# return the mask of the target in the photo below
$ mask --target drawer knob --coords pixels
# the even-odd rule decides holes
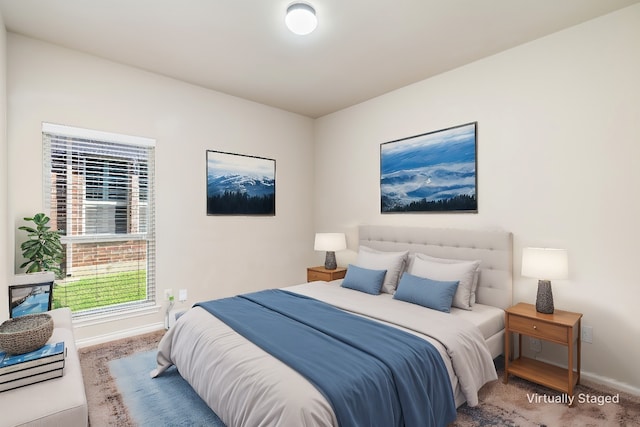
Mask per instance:
[[[537,326],[535,325],[533,325],[533,329],[537,329]]]

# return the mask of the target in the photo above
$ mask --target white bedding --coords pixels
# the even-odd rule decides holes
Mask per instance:
[[[194,389],[228,426],[265,426],[269,425],[300,426],[337,426],[337,421],[329,404],[319,391],[298,373],[236,333],[225,324],[203,309],[197,307],[188,311],[165,335],[159,345],[157,358],[158,366],[151,376],[159,375],[173,364]],[[497,378],[491,355],[480,330],[462,316],[443,313],[393,299],[388,295],[371,295],[343,288],[338,283],[314,282],[291,287],[285,289],[324,301],[345,310],[376,319],[408,331],[431,342],[440,353],[447,368],[458,406],[466,400],[471,407],[478,404],[477,392],[484,384]]]
[[[479,329],[484,338],[487,339],[496,334],[504,330],[504,325],[505,311],[502,309],[486,305],[475,303],[471,311],[452,307],[451,312],[451,316],[459,317],[472,323]]]
[[[504,324],[505,312],[503,309],[482,304],[475,303],[472,310],[459,309],[455,307],[451,307],[451,316],[463,319],[478,327],[483,337],[487,339],[504,330]],[[387,293],[382,293],[376,297],[380,299],[387,299],[392,300],[393,296]],[[342,278],[341,279],[326,283],[330,286],[340,286],[343,280]]]

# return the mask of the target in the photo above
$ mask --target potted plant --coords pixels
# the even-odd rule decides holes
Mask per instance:
[[[50,218],[43,213],[38,213],[31,217],[25,217],[24,220],[33,222],[35,226],[21,226],[17,229],[26,231],[28,239],[21,244],[23,255],[27,260],[19,268],[26,268],[26,273],[49,271],[53,272],[57,278],[62,278],[62,271],[60,265],[64,257],[64,250],[60,240],[60,236],[58,230],[51,230],[49,224]]]

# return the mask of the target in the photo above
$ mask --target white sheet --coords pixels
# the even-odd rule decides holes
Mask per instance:
[[[151,375],[156,376],[175,363],[180,373],[228,426],[294,425],[299,426],[324,425],[338,425],[331,407],[322,395],[298,373],[236,333],[225,324],[201,308],[193,308],[181,317],[160,342],[157,358],[158,368]],[[486,382],[497,379],[490,353],[478,328],[463,319],[380,295],[376,296],[342,288],[337,283],[313,282],[287,288],[292,291],[325,301],[340,308],[383,321],[394,319],[396,326],[430,341],[440,353],[448,371],[458,406],[466,399],[470,407],[478,404],[477,392]]]
[[[477,303],[473,305],[472,310],[464,310],[456,308],[452,308],[451,315],[468,321],[478,327],[484,338],[486,339],[505,329],[504,326],[505,311],[502,309]]]

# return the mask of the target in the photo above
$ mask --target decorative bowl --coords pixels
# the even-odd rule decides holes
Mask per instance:
[[[9,354],[21,354],[33,351],[44,346],[51,336],[53,331],[53,320],[49,314],[42,313],[22,316],[5,321],[0,326],[0,350],[4,351]]]

